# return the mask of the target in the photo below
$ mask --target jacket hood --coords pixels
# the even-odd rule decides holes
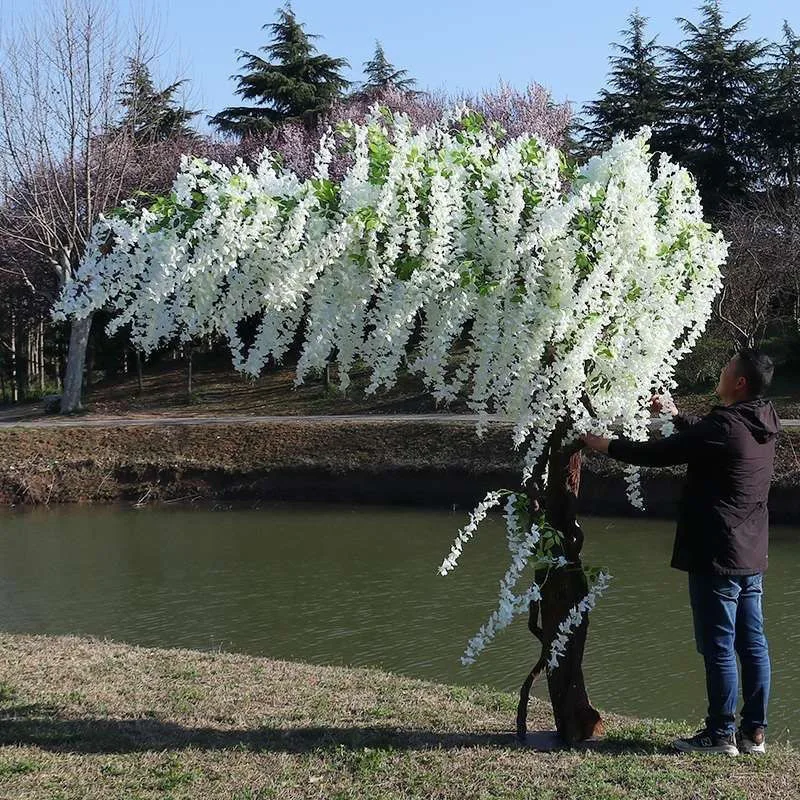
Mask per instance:
[[[726,410],[741,421],[759,443],[765,443],[776,437],[781,428],[779,418],[771,402],[766,400],[761,400],[746,401],[729,406]]]

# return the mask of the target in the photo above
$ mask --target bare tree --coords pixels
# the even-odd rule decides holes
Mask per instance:
[[[132,172],[138,172],[142,161],[139,141],[116,123],[120,117],[119,86],[131,57],[144,64],[152,57],[146,31],[122,32],[117,8],[108,0],[50,0],[41,3],[29,21],[14,21],[13,34],[3,44],[0,66],[0,159],[4,176],[0,234],[21,244],[52,267],[61,285],[72,275],[78,265],[97,215],[118,205],[130,189]],[[91,317],[72,323],[61,411],[70,412],[80,408],[83,367],[91,323]]]
[[[729,258],[725,267],[725,285],[715,304],[715,314],[739,346],[754,346],[760,344],[773,321],[792,318],[794,326],[800,322],[800,218],[800,201],[775,193],[766,193],[728,206],[721,226],[730,244]]]

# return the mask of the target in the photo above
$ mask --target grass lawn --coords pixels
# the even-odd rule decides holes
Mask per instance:
[[[674,800],[776,798],[787,800],[800,796],[800,754],[786,745],[772,746],[765,758],[683,756],[670,752],[669,740],[688,729],[675,723],[627,719],[607,713],[607,737],[575,750],[542,751],[516,744],[511,734],[516,698],[500,692],[428,683],[369,670],[310,666],[231,654],[145,649],[87,639],[4,635],[0,636],[0,796],[5,799],[216,798],[251,800],[266,798],[454,798],[536,798],[540,800]],[[530,715],[531,730],[552,728],[548,706],[533,700]]]

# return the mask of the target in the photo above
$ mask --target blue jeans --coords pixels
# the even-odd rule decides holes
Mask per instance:
[[[738,693],[737,654],[741,665],[744,704],[741,712],[742,726],[746,729],[766,725],[771,672],[767,641],[764,633],[762,608],[763,576],[759,574],[747,576],[725,576],[689,574],[689,587],[697,649],[704,656],[709,707],[706,725],[711,732],[720,735],[729,735],[735,731],[735,718]]]

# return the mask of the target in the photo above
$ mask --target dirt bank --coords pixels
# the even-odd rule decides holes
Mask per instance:
[[[278,500],[314,500],[466,507],[475,503],[489,487],[517,487],[520,473],[519,455],[512,450],[509,425],[494,423],[480,441],[471,422],[431,419],[393,421],[366,418],[293,420],[248,424],[138,425],[134,427],[8,428],[0,429],[0,503],[11,504],[200,501],[218,503],[254,503]],[[631,513],[624,496],[624,484],[619,466],[604,459],[588,458],[582,488],[583,513],[620,514]],[[800,523],[800,432],[782,435],[772,499],[774,521]],[[671,516],[680,486],[680,469],[646,472],[646,494],[650,514]]]

